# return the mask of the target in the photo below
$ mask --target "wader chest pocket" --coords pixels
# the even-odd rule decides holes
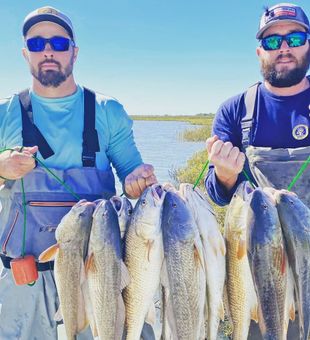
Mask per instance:
[[[55,235],[55,231],[63,216],[67,214],[76,201],[60,199],[53,197],[49,199],[32,199],[27,201],[26,208],[26,241],[25,254],[34,255],[37,259],[43,250],[56,243]],[[1,246],[1,252],[7,256],[15,258],[21,255],[24,225],[24,211],[21,198],[20,196],[19,199],[15,200],[11,207],[8,221],[1,236],[0,242]]]

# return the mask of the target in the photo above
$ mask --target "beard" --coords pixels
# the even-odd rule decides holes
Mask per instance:
[[[279,55],[276,60],[272,63],[262,59],[261,64],[261,73],[264,79],[273,86],[279,88],[290,87],[296,85],[301,82],[306,75],[309,68],[310,60],[310,46],[308,50],[303,57],[299,60],[290,53]],[[293,69],[284,68],[280,71],[276,71],[276,65],[283,57],[288,58],[296,63],[296,67]]]
[[[32,65],[31,69],[31,72],[35,79],[36,78],[43,86],[48,87],[53,87],[57,88],[59,86],[72,74],[73,68],[74,58],[72,54],[72,58],[70,60],[69,64],[65,67],[63,71],[62,70],[61,64],[53,59],[47,59],[40,63],[39,62],[38,68],[38,72]],[[46,63],[53,63],[57,65],[58,66],[58,70],[49,70],[43,71],[41,66],[45,64]]]

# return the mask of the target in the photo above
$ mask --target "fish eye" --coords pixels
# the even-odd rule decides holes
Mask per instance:
[[[132,209],[128,209],[128,214],[129,216],[132,215],[132,211],[133,213]]]
[[[146,200],[144,198],[141,203],[143,207],[144,206],[146,205]]]
[[[177,206],[176,202],[175,204],[174,202],[172,205],[173,208],[176,208]]]

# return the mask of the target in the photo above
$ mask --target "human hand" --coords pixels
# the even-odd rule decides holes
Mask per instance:
[[[33,156],[38,150],[37,145],[32,147],[25,147],[20,151],[21,147],[15,147],[13,151],[9,150],[5,151],[0,154],[0,176],[7,179],[14,180],[24,177],[28,173],[35,167],[35,161]]]
[[[147,187],[152,185],[153,184],[157,183],[157,179],[154,173],[154,169],[152,165],[148,164],[142,164],[129,174],[127,176],[125,179],[124,186],[124,190],[127,195],[131,198],[138,198],[146,188]]]
[[[239,174],[243,170],[245,159],[245,154],[240,151],[238,147],[234,147],[231,142],[224,142],[220,140],[218,136],[209,137],[206,142],[206,146],[208,153],[209,157],[209,161],[213,164],[215,168],[215,172],[218,179],[227,189],[231,189],[236,182]]]

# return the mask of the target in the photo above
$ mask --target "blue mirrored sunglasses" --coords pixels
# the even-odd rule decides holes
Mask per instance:
[[[300,31],[302,32],[294,32],[284,35],[280,35],[276,34],[265,37],[261,39],[261,45],[264,49],[268,51],[272,50],[276,50],[280,49],[283,42],[285,40],[287,44],[290,48],[299,47],[305,45],[306,41],[310,39],[310,35],[308,33],[304,32]]]
[[[46,44],[49,43],[53,51],[61,52],[68,51],[70,45],[75,46],[75,42],[70,39],[65,37],[57,36],[56,36],[49,38],[45,38],[38,36],[39,37],[35,37],[27,39],[26,42],[27,47],[30,52],[40,52],[44,51]]]

